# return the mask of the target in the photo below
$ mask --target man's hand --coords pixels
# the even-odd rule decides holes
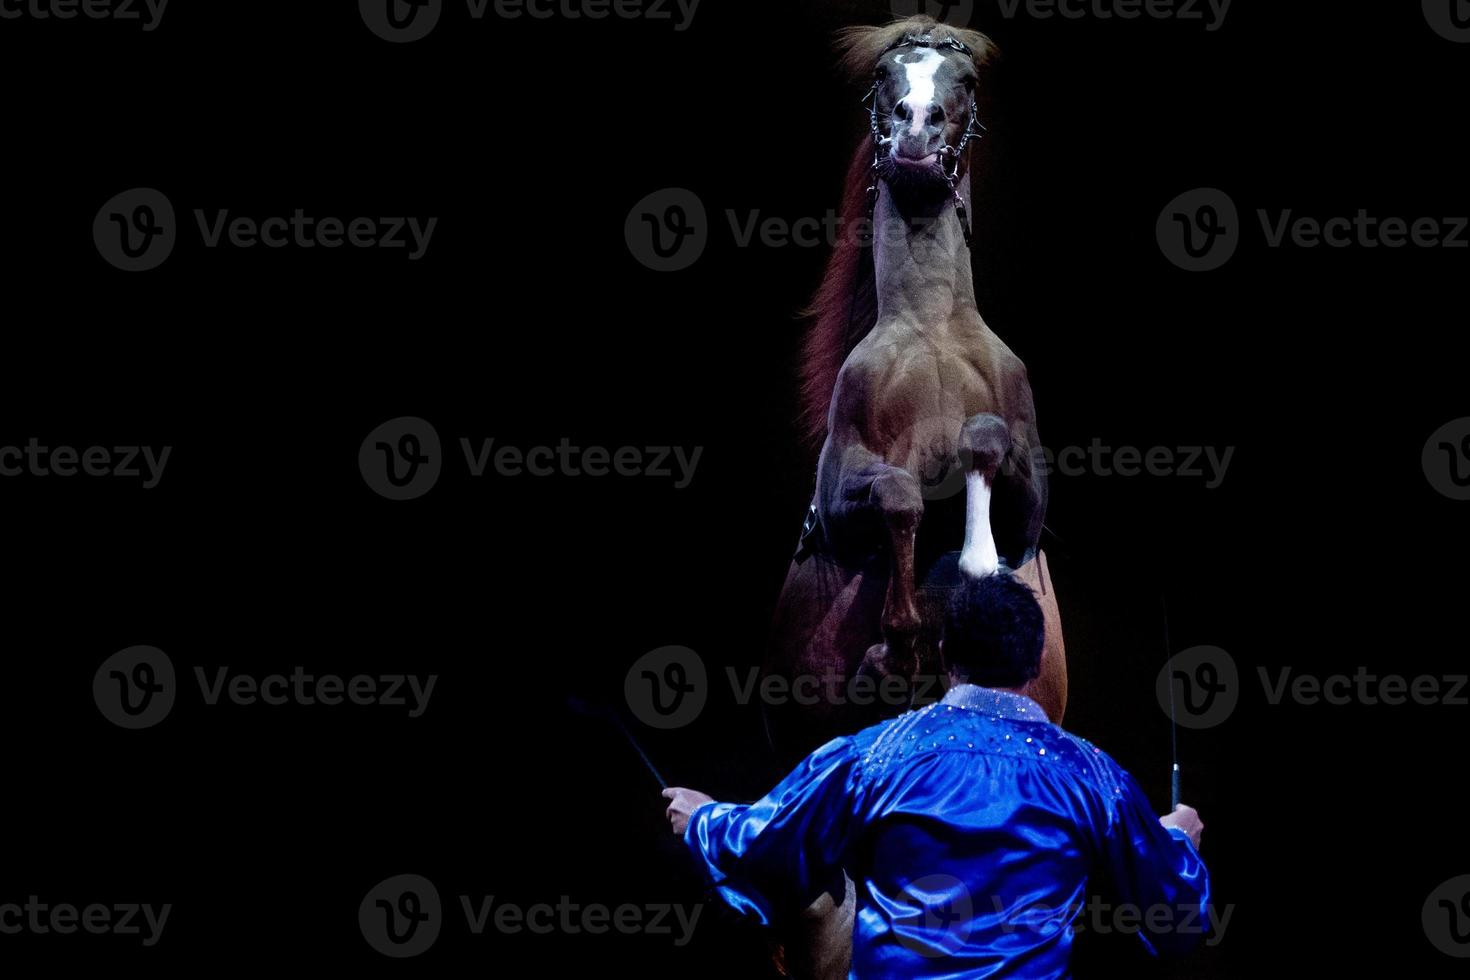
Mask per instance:
[[[695,810],[706,804],[715,802],[712,797],[693,790],[677,787],[670,787],[663,790],[662,797],[671,800],[666,812],[674,833],[682,837],[687,827],[690,817]]]
[[[1204,825],[1195,809],[1181,804],[1171,813],[1160,818],[1160,823],[1165,827],[1177,827],[1185,832],[1197,850],[1200,846]]]

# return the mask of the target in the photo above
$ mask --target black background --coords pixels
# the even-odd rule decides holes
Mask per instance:
[[[368,973],[512,973],[767,976],[760,941],[710,906],[687,948],[660,936],[468,936],[454,915],[434,950],[406,963],[383,960],[357,932],[356,904],[379,879],[426,874],[444,895],[615,904],[701,901],[698,881],[667,831],[655,785],[614,734],[565,710],[569,692],[616,702],[630,663],[667,643],[695,648],[715,673],[755,664],[809,494],[815,456],[798,440],[793,375],[800,309],[821,277],[824,248],[736,246],[725,212],[793,220],[828,213],[866,119],[829,53],[834,28],[888,19],[884,3],[702,4],[688,31],[650,20],[474,22],[453,2],[429,39],[391,46],[366,31],[353,4],[178,3],[153,33],[113,22],[0,21],[5,137],[5,345],[0,445],[172,445],[174,455],[156,490],[118,480],[5,478],[5,829],[0,901],[174,903],[158,947],[115,936],[0,936],[0,963],[43,957],[228,974],[298,964]],[[1456,969],[1425,940],[1419,910],[1432,888],[1470,868],[1455,803],[1465,708],[1268,705],[1255,671],[1460,673],[1465,508],[1433,491],[1419,463],[1428,434],[1462,413],[1463,251],[1266,248],[1255,211],[1414,218],[1466,214],[1460,102],[1470,50],[1436,36],[1417,5],[1237,2],[1215,33],[1198,22],[1005,19],[985,1],[974,19],[1005,51],[990,93],[993,129],[978,158],[976,276],[985,318],[1028,364],[1047,445],[1236,447],[1221,488],[1184,478],[1056,477],[1048,521],[1073,673],[1069,727],[1109,749],[1165,806],[1169,727],[1153,696],[1165,652],[1159,598],[1168,593],[1174,650],[1211,643],[1229,650],[1244,676],[1241,706],[1224,726],[1181,735],[1187,798],[1201,809],[1218,902],[1236,907],[1225,942],[1161,974],[1218,977],[1390,967],[1425,978]],[[440,674],[429,712],[413,721],[390,709],[206,707],[187,695],[158,728],[128,733],[105,722],[88,693],[100,661],[131,644],[158,645],[180,669]],[[438,216],[440,225],[422,262],[398,252],[204,249],[191,225],[194,207],[264,217],[300,208],[315,216]],[[454,453],[461,436],[521,445],[703,446],[693,485],[634,479],[469,479]],[[778,776],[755,715],[719,685],[698,723],[646,741],[670,780],[728,798],[753,798]],[[452,453],[438,487],[411,504],[376,497],[357,471],[358,444],[379,423],[406,414],[430,419]],[[1189,275],[1164,260],[1153,223],[1172,197],[1202,185],[1227,190],[1246,222],[1243,246],[1222,271]],[[129,276],[100,259],[89,229],[103,201],[138,185],[162,189],[187,225],[162,268]],[[642,196],[669,186],[692,189],[709,209],[711,245],[691,270],[661,275],[639,265],[624,243],[624,218]],[[1090,975],[1148,968],[1118,941],[1088,944]]]

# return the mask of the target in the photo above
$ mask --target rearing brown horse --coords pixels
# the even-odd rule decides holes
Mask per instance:
[[[1048,619],[1042,673],[1029,692],[1059,721],[1066,702],[1066,669],[1058,610],[1039,540],[1048,496],[1031,391],[1023,362],[986,325],[977,309],[969,245],[970,154],[980,131],[976,90],[993,49],[986,36],[919,17],[876,28],[853,28],[840,35],[844,64],[869,90],[871,134],[859,149],[848,174],[842,228],[870,227],[839,242],[815,301],[803,360],[808,429],[822,441],[814,500],[778,605],[766,673],[857,693],[851,678],[937,675],[938,610],[960,575],[985,576],[1009,567],[1036,589]],[[768,722],[777,747],[796,755],[873,717],[845,696],[810,698],[785,710],[768,710]]]
[[[1008,566],[1037,591],[1046,619],[1047,637],[1040,675],[1027,691],[1059,722],[1068,696],[1059,610],[1039,541],[1048,496],[1032,396],[1023,362],[987,327],[977,310],[969,244],[970,153],[981,127],[976,92],[993,47],[985,36],[916,16],[881,28],[853,28],[840,35],[844,64],[853,77],[869,84],[870,133],[850,166],[842,210],[843,229],[867,228],[839,241],[811,311],[814,321],[804,350],[804,392],[809,433],[822,441],[814,499],[778,604],[765,673],[795,682],[816,681],[829,696],[797,697],[784,709],[767,708],[768,729],[781,752],[800,756],[821,742],[903,708],[866,689],[872,704],[859,704],[855,677],[914,679],[921,671],[937,677],[939,609],[962,575],[986,576]],[[786,965],[794,977],[839,978],[848,975],[854,908],[852,883],[838,883],[785,932]]]

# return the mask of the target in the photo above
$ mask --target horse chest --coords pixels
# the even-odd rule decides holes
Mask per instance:
[[[880,417],[886,419],[905,418],[910,424],[927,419],[943,418],[960,422],[978,413],[999,411],[998,388],[983,361],[970,352],[950,347],[941,349],[913,350],[897,353],[881,373],[882,382],[874,393],[874,405]]]

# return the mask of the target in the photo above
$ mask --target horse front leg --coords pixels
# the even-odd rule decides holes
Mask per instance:
[[[1004,420],[993,414],[979,414],[966,421],[961,431],[958,450],[966,479],[966,521],[964,542],[959,561],[961,573],[974,578],[984,578],[999,571],[1002,563],[991,523],[991,503],[995,482],[1001,466],[1011,447],[1011,436]]]
[[[871,646],[865,655],[862,670],[879,678],[895,675],[911,680],[918,669],[915,647],[921,624],[916,583],[915,550],[917,533],[923,515],[924,505],[920,483],[912,473],[898,467],[886,466],[871,482],[870,493],[872,504],[881,523],[889,556],[888,582],[881,619],[882,642]]]
[[[880,622],[882,641],[867,650],[860,670],[883,677],[895,674],[911,679],[917,667],[915,648],[921,625],[915,571],[915,541],[925,506],[920,482],[910,471],[887,463],[861,445],[854,443],[841,447],[830,444],[819,469],[819,498],[822,502],[824,524],[845,550],[862,541],[856,550],[867,551],[875,544],[886,545],[888,579]]]

